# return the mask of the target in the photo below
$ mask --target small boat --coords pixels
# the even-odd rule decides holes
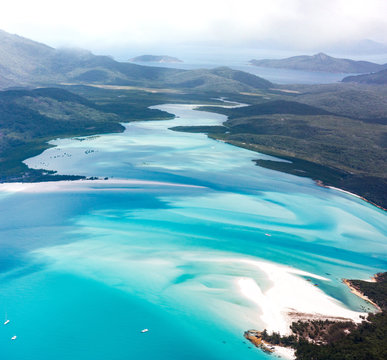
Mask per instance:
[[[141,329],[141,333],[145,333],[149,331],[150,330],[146,328],[142,330]]]
[[[265,233],[265,235],[270,237],[271,235],[269,233]]]
[[[12,337],[11,340],[16,340],[17,336],[16,335]]]
[[[4,323],[4,325],[7,325],[10,321],[11,320],[6,320]]]

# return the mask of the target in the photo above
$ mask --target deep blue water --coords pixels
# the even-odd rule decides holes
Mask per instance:
[[[318,276],[312,280],[320,287],[311,289],[312,302],[327,293],[342,309],[359,311],[372,309],[352,294],[341,282],[342,278],[366,278],[387,268],[387,240],[386,217],[383,211],[353,196],[334,190],[319,187],[311,180],[277,172],[255,166],[252,159],[270,157],[209,139],[205,135],[174,132],[167,128],[178,125],[214,125],[226,120],[222,115],[195,111],[186,105],[159,105],[160,109],[176,114],[178,118],[167,121],[129,123],[124,133],[52,141],[57,146],[26,162],[30,167],[52,169],[60,173],[107,177],[111,180],[134,179],[153,183],[98,182],[73,184],[72,189],[60,184],[57,191],[48,191],[44,184],[33,191],[0,191],[0,314],[12,321],[7,325],[0,325],[0,348],[4,358],[13,360],[78,359],[261,359],[269,357],[245,343],[242,334],[248,328],[262,328],[268,325],[263,317],[264,304],[245,295],[238,284],[241,279],[250,279],[267,295],[273,288],[276,269],[286,269],[278,275],[294,283],[294,292],[309,284],[306,279],[312,275],[298,275],[291,270],[309,272]],[[255,261],[276,265],[268,268],[256,266]],[[142,328],[150,328],[148,333],[140,333]],[[18,340],[9,340],[15,334]]]

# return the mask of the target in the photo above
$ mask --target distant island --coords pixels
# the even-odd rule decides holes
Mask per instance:
[[[95,55],[86,50],[76,49],[55,49],[41,43],[0,30],[0,90],[12,88],[26,87],[57,86],[63,84],[129,86],[176,89],[173,91],[180,91],[187,90],[204,92],[209,91],[220,93],[256,92],[274,86],[270,82],[251,74],[224,67],[212,69],[188,70],[151,66],[146,66],[128,62],[119,62],[107,56]],[[164,62],[181,60],[167,56],[144,55],[133,59]]]
[[[358,61],[347,59],[335,58],[323,53],[319,53],[312,56],[303,55],[301,56],[297,56],[281,59],[275,59],[251,60],[250,64],[255,66],[275,68],[280,68],[297,70],[323,72],[338,73],[367,73],[379,71],[387,69],[387,64],[382,65],[366,61]]]
[[[130,62],[149,62],[168,63],[182,63],[183,61],[175,57],[168,56],[164,55],[142,55],[129,59]]]

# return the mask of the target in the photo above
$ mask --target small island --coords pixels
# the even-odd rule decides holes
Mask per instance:
[[[387,329],[387,272],[375,275],[373,281],[351,280],[343,279],[344,283],[350,288],[352,292],[375,306],[377,312],[368,314],[361,323],[355,323],[351,321],[341,321],[326,319],[299,320],[291,324],[290,328],[292,333],[288,336],[282,336],[278,333],[270,334],[266,331],[249,330],[244,333],[244,337],[257,347],[268,353],[277,352],[278,349],[288,350],[290,355],[292,351],[297,360],[315,360],[370,359],[381,360],[386,359],[387,351],[387,343],[386,339]]]
[[[168,56],[164,55],[143,55],[135,57],[134,57],[128,60],[131,62],[148,62],[167,63],[182,63],[183,61],[175,57]]]

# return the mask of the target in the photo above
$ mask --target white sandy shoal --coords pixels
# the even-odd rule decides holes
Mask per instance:
[[[289,359],[295,359],[295,350],[291,348],[278,346],[274,346],[274,351],[276,355],[282,358]]]
[[[130,179],[115,179],[101,180],[85,180],[63,181],[40,182],[32,183],[0,183],[0,192],[14,192],[35,193],[58,192],[84,191],[107,190],[113,191],[116,190],[127,190],[124,186],[164,186],[175,187],[198,188],[205,188],[201,186],[166,182],[150,181]]]
[[[289,315],[292,313],[306,314],[312,318],[343,318],[352,320],[358,322],[362,320],[358,316],[366,314],[350,310],[337,300],[327,295],[320,289],[300,276],[326,281],[330,280],[314,274],[288,267],[266,262],[240,259],[239,261],[246,263],[258,268],[266,274],[272,285],[269,289],[263,292],[254,279],[246,277],[237,279],[241,294],[258,305],[262,311],[262,315],[257,315],[266,325],[266,329],[270,332],[275,331],[283,335],[290,334],[290,330],[289,326],[294,319]]]
[[[358,195],[343,189],[332,186],[327,186],[327,188],[341,192],[355,197],[361,199],[362,199],[364,198]]]

